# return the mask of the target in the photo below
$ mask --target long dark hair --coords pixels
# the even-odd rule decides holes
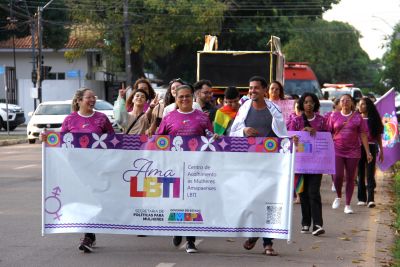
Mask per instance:
[[[172,84],[176,82],[181,83],[181,85],[184,85],[185,83],[182,79],[178,78],[176,79],[174,79],[169,82],[169,86],[165,95],[164,100],[164,105],[167,106],[175,102],[175,97],[172,95],[171,90]]]
[[[383,124],[379,113],[376,108],[375,104],[368,97],[364,97],[359,101],[365,101],[366,105],[368,121],[368,125],[369,131],[372,137],[377,138],[383,133]]]

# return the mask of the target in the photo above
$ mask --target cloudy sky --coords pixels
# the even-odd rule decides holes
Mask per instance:
[[[381,48],[385,43],[384,39],[386,35],[390,35],[393,31],[393,27],[400,22],[400,0],[342,0],[339,4],[334,6],[332,10],[330,10],[324,14],[324,19],[331,21],[333,20],[347,22],[360,31],[363,38],[359,40],[361,47],[367,52],[371,59],[381,58],[386,48]]]

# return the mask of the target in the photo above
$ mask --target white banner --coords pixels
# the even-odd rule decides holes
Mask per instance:
[[[193,137],[188,143],[191,151],[176,151],[176,137],[167,137],[163,140],[156,136],[149,140],[141,138],[141,149],[133,148],[135,141],[123,139],[124,135],[116,135],[107,137],[89,136],[89,140],[71,134],[61,142],[62,136],[53,132],[43,149],[43,174],[44,178],[43,193],[43,233],[71,233],[80,232],[124,234],[238,237],[265,237],[290,239],[290,230],[292,206],[294,155],[288,148],[288,139],[276,139],[271,145],[271,138],[222,138],[216,141],[198,137],[198,149],[207,151],[193,151]],[[236,152],[233,141],[249,145],[244,150],[252,151],[257,142],[264,145],[264,151],[257,149],[253,152]],[[72,135],[78,141],[73,145],[70,139]],[[149,148],[152,141],[157,147]],[[183,144],[187,139],[179,137]]]

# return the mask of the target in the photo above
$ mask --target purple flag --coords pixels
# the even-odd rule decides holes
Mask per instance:
[[[384,155],[384,160],[381,164],[378,160],[378,165],[381,170],[385,171],[399,160],[400,160],[400,146],[399,127],[396,115],[395,102],[395,91],[393,87],[391,90],[390,90],[376,102],[376,106],[381,117],[384,127],[384,132],[382,138],[383,149]]]

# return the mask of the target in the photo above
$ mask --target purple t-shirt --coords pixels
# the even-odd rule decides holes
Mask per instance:
[[[333,112],[329,118],[328,123],[328,128],[333,135],[333,139],[335,148],[336,155],[341,157],[348,158],[360,158],[361,154],[360,133],[367,133],[367,126],[361,115],[357,112],[351,117],[342,115],[341,112]],[[343,125],[347,120],[348,122],[343,127]]]
[[[61,132],[84,133],[95,133],[99,135],[103,133],[108,133],[113,134],[114,132],[112,125],[106,115],[100,112],[94,112],[93,115],[86,117],[79,115],[78,112],[73,112],[65,118],[62,125]]]
[[[368,134],[368,143],[370,144],[374,144],[378,143],[378,138],[373,137],[370,132],[368,124],[368,118],[363,118],[363,119],[365,122]]]
[[[189,113],[182,113],[177,110],[172,111],[165,116],[162,120],[160,125],[157,131],[157,134],[164,134],[184,136],[196,135],[199,136],[206,136],[205,131],[207,128],[210,132],[214,132],[213,131],[212,125],[208,116],[204,113],[196,109]]]
[[[287,116],[285,123],[286,123],[286,127],[289,131],[291,128],[291,124],[296,117],[298,117],[296,113],[295,112],[291,112],[293,113],[290,113],[288,117]]]
[[[312,119],[307,121],[310,123],[310,124],[312,128],[313,128],[317,131],[327,131],[326,120],[325,118],[320,115],[315,113],[315,117]],[[289,130],[292,131],[303,131],[304,127],[304,120],[302,116],[298,116],[294,118],[293,118],[289,126]]]

